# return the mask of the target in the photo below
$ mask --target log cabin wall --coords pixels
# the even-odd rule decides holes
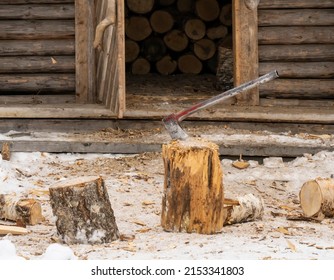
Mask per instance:
[[[34,103],[36,96],[44,96],[47,103],[60,102],[61,97],[63,102],[75,102],[75,13],[74,0],[1,0],[0,5],[0,104],[21,103]]]
[[[278,71],[280,78],[272,82],[261,85],[260,90],[260,98],[291,99],[296,99],[300,100],[309,99],[313,100],[326,99],[334,100],[334,0],[328,0],[317,1],[311,0],[297,0],[293,1],[281,0],[261,0],[258,9],[258,26],[259,62],[259,75],[263,74],[274,69]]]

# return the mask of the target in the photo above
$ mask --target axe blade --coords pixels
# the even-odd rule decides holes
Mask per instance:
[[[165,127],[172,139],[177,140],[185,140],[187,137],[188,139],[188,134],[183,130],[178,121],[178,119],[176,115],[175,114],[171,114],[163,119],[163,123]]]

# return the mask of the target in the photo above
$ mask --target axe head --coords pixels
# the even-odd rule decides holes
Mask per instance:
[[[188,136],[186,132],[182,129],[180,125],[177,117],[175,114],[171,114],[163,119],[163,122],[165,127],[172,139],[177,140],[184,140],[189,137]]]

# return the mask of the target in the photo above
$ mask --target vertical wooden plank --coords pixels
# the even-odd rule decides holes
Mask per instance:
[[[75,0],[75,26],[76,66],[76,99],[77,103],[90,103],[95,102],[96,97],[95,70],[95,56],[93,46],[95,27],[95,9],[94,0]]]
[[[258,42],[257,7],[260,0],[233,0],[233,37],[234,59],[234,85],[236,86],[254,79],[258,77]],[[236,104],[259,105],[259,89],[257,87],[236,97],[238,103]]]
[[[118,67],[118,102],[117,100],[118,106],[118,118],[122,118],[126,107],[125,84],[126,84],[125,77],[125,17],[124,0],[117,0],[117,41],[118,57],[117,61]]]

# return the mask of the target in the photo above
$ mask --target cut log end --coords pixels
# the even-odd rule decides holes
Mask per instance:
[[[305,216],[310,217],[317,215],[321,212],[327,217],[334,217],[334,178],[318,178],[304,183],[301,189],[299,194],[301,207]]]
[[[87,243],[91,244],[106,243],[113,241],[119,238],[119,233],[104,181],[100,176],[89,176],[88,177],[76,178],[63,181],[57,183],[50,188],[50,199],[53,212],[57,219],[56,224],[58,232],[64,242],[69,244],[78,243]]]

